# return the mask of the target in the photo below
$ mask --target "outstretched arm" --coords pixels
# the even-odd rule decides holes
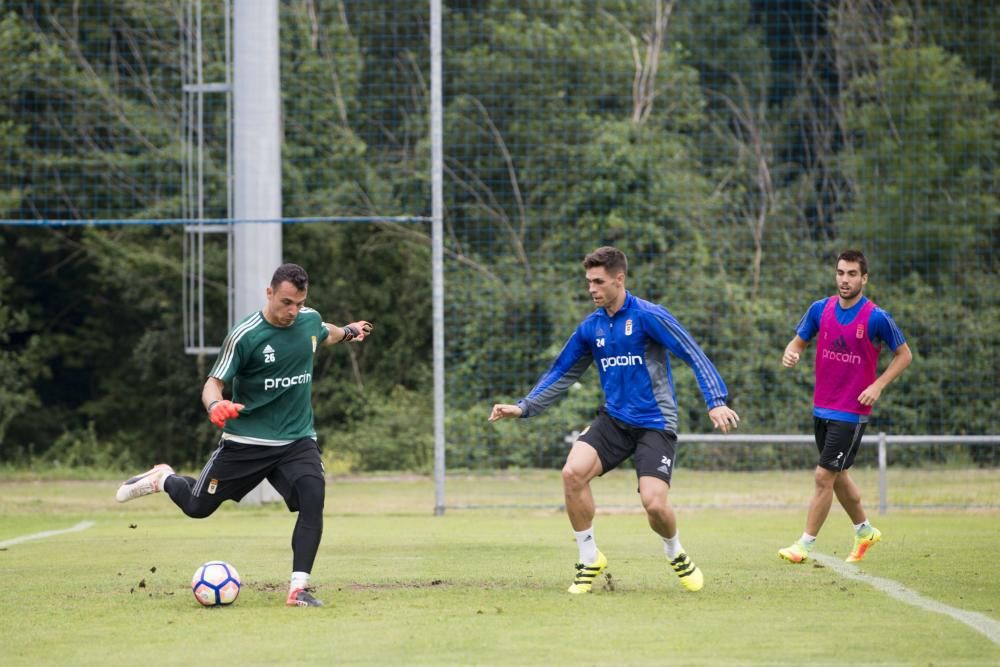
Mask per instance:
[[[324,322],[323,325],[327,330],[329,334],[325,340],[323,345],[332,345],[341,342],[360,342],[364,340],[366,336],[370,334],[373,329],[373,323],[363,320],[340,327],[329,323]]]
[[[522,416],[522,409],[516,405],[506,404],[495,404],[492,409],[489,418],[490,423],[506,418],[518,418]]]
[[[530,417],[538,415],[559,398],[575,383],[592,362],[590,352],[576,330],[564,346],[558,357],[527,396],[515,405],[505,404],[495,404],[490,414],[489,421],[493,422],[503,418],[522,417]]]

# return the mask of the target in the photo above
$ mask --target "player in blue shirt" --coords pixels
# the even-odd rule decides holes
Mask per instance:
[[[870,547],[881,540],[882,533],[868,521],[859,490],[850,475],[872,409],[884,389],[908,367],[912,360],[912,354],[902,334],[890,315],[865,297],[863,290],[868,281],[868,264],[863,252],[848,249],[838,256],[836,268],[837,294],[814,302],[797,325],[796,334],[786,347],[782,357],[782,365],[790,369],[797,364],[809,341],[816,336],[814,408],[814,429],[819,458],[814,474],[814,490],[807,514],[805,530],[799,540],[778,552],[781,558],[794,564],[808,561],[820,530],[826,521],[834,495],[850,517],[855,529],[854,546],[846,562],[860,562]],[[881,375],[876,374],[883,341],[893,351],[892,360]]]
[[[662,537],[666,556],[685,589],[695,592],[703,587],[703,574],[680,545],[675,514],[669,500],[677,426],[677,404],[668,352],[692,366],[714,426],[725,432],[737,426],[740,416],[726,405],[728,390],[719,373],[692,337],[664,307],[635,297],[626,290],[627,258],[623,252],[614,247],[601,247],[583,259],[589,292],[597,309],[577,327],[548,371],[543,375],[529,395],[515,404],[494,404],[488,420],[537,416],[565,393],[592,363],[597,367],[606,400],[597,417],[572,446],[562,471],[567,512],[580,550],[573,584],[567,590],[572,594],[590,593],[594,579],[608,566],[607,558],[597,549],[593,528],[595,506],[589,482],[633,457],[638,479],[640,497],[652,529]]]
[[[890,313],[874,305],[871,311],[866,333],[867,338],[874,345],[886,344],[894,354],[906,344],[906,340]],[[823,312],[829,301],[828,297],[813,302],[796,327],[796,338],[792,341],[796,346],[792,351],[796,351],[800,340],[802,349],[818,333]],[[853,412],[815,406],[812,414],[816,417],[854,423],[868,422],[866,417]],[[854,322],[864,307],[870,300],[862,294],[857,302],[845,310],[839,303],[835,304],[835,318],[839,324],[846,326]],[[881,391],[870,399],[870,405],[879,399]]]

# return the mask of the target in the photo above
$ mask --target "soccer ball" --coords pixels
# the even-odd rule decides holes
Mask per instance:
[[[203,564],[196,571],[192,579],[192,589],[194,596],[200,604],[210,607],[228,605],[233,603],[238,596],[241,585],[240,577],[237,571],[232,565],[222,561],[211,561]]]

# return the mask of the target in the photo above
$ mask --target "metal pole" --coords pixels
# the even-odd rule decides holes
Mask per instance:
[[[442,13],[440,0],[430,0],[431,100],[430,116],[432,201],[432,298],[434,413],[434,440],[435,516],[443,515],[445,510],[445,404],[444,319],[443,233],[443,150],[442,49]]]
[[[203,220],[205,216],[204,209],[204,93],[202,87],[204,83],[203,74],[203,56],[201,0],[196,2],[195,69],[195,83],[197,88],[196,97],[196,118],[198,139],[197,150],[197,189],[196,194],[197,216],[198,220]]]
[[[226,215],[229,220],[226,242],[227,274],[227,291],[226,295],[227,307],[227,332],[235,325],[235,287],[233,223],[234,209],[234,187],[233,116],[233,49],[232,45],[233,19],[232,0],[224,0],[224,36],[226,103],[226,167],[227,189]]]
[[[282,228],[280,222],[247,222],[280,220],[282,216],[281,183],[281,111],[279,57],[279,23],[278,0],[236,0],[233,7],[233,214],[236,221],[233,232],[235,258],[234,263],[235,295],[234,316],[237,321],[264,306],[267,283],[282,259]]]
[[[197,188],[196,192],[197,202],[197,220],[205,220],[204,198],[204,115],[202,9],[200,0],[196,4],[196,47],[195,51],[196,59],[196,110],[198,142],[197,147]],[[197,237],[197,245],[198,287],[197,294],[198,348],[205,348],[204,313],[204,228],[199,223]]]
[[[192,83],[193,41],[192,37],[193,15],[193,5],[189,3],[184,6],[184,17],[182,29],[181,67],[182,75],[182,216],[186,219],[192,217],[194,209],[192,203],[194,198],[193,175],[193,153],[192,149],[194,128],[193,115],[193,101],[187,85]],[[185,226],[184,243],[184,265],[186,270],[184,279],[183,302],[185,306],[185,348],[192,348],[198,345],[196,337],[195,295],[197,291],[197,285],[195,279],[194,253],[195,247],[193,236]]]
[[[233,227],[234,275],[235,284],[234,305],[235,319],[239,320],[264,306],[266,288],[273,272],[282,261],[281,124],[279,25],[278,0],[236,0],[233,9],[233,215],[237,222]],[[252,505],[281,498],[266,480],[243,498],[242,503]]]
[[[878,457],[879,475],[878,479],[879,495],[879,514],[884,515],[887,511],[887,477],[886,473],[887,463],[887,438],[885,432],[880,432],[878,438]]]

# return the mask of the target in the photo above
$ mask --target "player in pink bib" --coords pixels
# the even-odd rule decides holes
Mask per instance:
[[[786,346],[781,362],[789,369],[797,364],[809,340],[817,336],[815,364],[814,421],[816,444],[821,456],[815,471],[815,492],[810,502],[804,533],[794,544],[779,551],[779,557],[793,563],[806,562],[831,507],[834,494],[853,522],[855,529],[854,546],[846,562],[860,562],[869,548],[881,539],[881,532],[868,522],[858,488],[849,475],[873,406],[886,386],[899,376],[912,360],[910,349],[891,316],[864,297],[863,290],[868,280],[867,260],[860,251],[847,250],[838,256],[836,272],[838,295],[814,302],[798,325],[796,335]],[[891,347],[893,358],[883,373],[877,376],[877,364],[882,342]]]

